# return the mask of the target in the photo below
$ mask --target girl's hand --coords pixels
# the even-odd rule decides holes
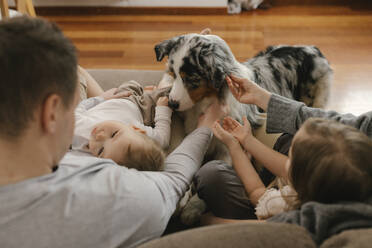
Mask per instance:
[[[156,106],[168,106],[168,97],[164,96],[163,97],[159,97],[157,101]]]
[[[221,126],[218,121],[216,121],[213,126],[212,129],[213,132],[216,137],[222,142],[230,149],[231,147],[235,145],[239,145],[239,141],[228,131],[226,130],[222,127]]]
[[[242,125],[237,121],[233,119],[230,117],[225,117],[223,121],[223,128],[239,141],[242,145],[246,139],[253,137],[250,124],[246,117],[244,115],[243,120],[244,125]]]
[[[117,93],[118,88],[113,88],[106,91],[102,94],[100,96],[104,98],[106,100],[112,99],[116,99],[130,96],[131,94],[131,92],[127,91],[122,91]]]

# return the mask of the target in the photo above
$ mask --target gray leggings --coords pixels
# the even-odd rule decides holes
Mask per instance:
[[[248,198],[243,185],[231,165],[226,164],[224,161],[214,160],[203,165],[196,175],[194,180],[199,197],[205,201],[210,211],[217,217],[233,219],[256,219],[254,207],[250,202]],[[284,134],[279,137],[274,146],[274,150],[287,155],[293,136],[288,134]],[[272,174],[266,170],[258,173],[266,186],[275,178]]]

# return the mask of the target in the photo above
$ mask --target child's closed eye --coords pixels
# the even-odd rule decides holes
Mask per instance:
[[[118,130],[114,132],[113,133],[111,136],[112,139],[118,132]]]
[[[98,156],[100,156],[104,150],[104,147],[101,147],[98,152],[97,155]]]

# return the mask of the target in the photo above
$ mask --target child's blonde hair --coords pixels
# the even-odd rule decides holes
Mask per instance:
[[[158,143],[146,135],[141,133],[138,134],[143,138],[142,144],[134,146],[130,145],[129,146],[124,157],[118,164],[123,165],[129,168],[134,168],[141,171],[158,171],[163,170],[163,167],[165,158],[165,154],[164,152]]]
[[[291,164],[289,172],[289,180],[298,195],[298,206],[310,201],[315,201],[323,203],[334,203],[342,201],[362,201],[370,195],[372,187],[372,140],[358,130],[335,121],[316,118],[311,118],[304,123],[302,127],[306,135],[294,139],[291,150]]]

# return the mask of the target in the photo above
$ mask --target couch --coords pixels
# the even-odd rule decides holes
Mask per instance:
[[[275,223],[241,223],[237,224],[227,224],[195,228],[167,235],[144,244],[140,248],[198,247],[212,247],[216,248],[223,247],[254,247],[258,248],[263,247],[317,247],[311,238],[310,233],[302,227],[296,225]],[[154,71],[102,69],[90,69],[89,72],[105,90],[116,87],[121,83],[130,80],[134,80],[145,85],[152,85],[157,84],[160,80],[162,75],[162,71]],[[361,247],[372,247],[372,229],[357,229],[344,231],[327,239],[320,247],[322,248]],[[278,135],[266,134],[265,129],[265,125],[256,131],[255,135],[267,145],[272,147]]]

